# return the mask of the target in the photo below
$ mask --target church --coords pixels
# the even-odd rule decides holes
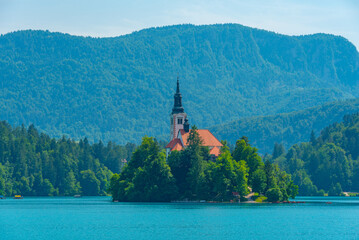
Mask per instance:
[[[179,80],[177,77],[177,85],[176,92],[174,95],[174,104],[170,118],[170,141],[166,147],[166,152],[167,158],[170,152],[175,150],[180,151],[184,149],[188,146],[187,141],[190,131],[190,126],[188,121],[187,116],[182,105],[182,96],[180,92]],[[223,145],[221,143],[209,130],[205,129],[198,129],[197,131],[202,141],[202,145],[208,147],[210,151],[210,155],[214,158],[218,157],[220,153],[220,149]]]

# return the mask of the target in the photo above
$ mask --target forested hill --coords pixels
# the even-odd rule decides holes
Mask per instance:
[[[359,112],[359,98],[348,100],[333,102],[310,108],[298,111],[268,116],[249,117],[240,119],[232,122],[212,127],[211,130],[219,139],[224,139],[234,144],[237,139],[242,136],[246,136],[251,140],[251,144],[259,149],[259,153],[272,153],[274,143],[282,143],[286,149],[297,143],[308,141],[312,130],[317,134],[325,127],[336,122],[340,122],[345,115]]]
[[[109,185],[109,180],[113,173],[120,172],[124,159],[129,160],[135,147],[132,143],[125,146],[120,146],[110,142],[105,145],[101,142],[90,144],[86,138],[76,142],[70,139],[65,138],[57,139],[51,138],[46,134],[38,132],[32,124],[29,128],[19,127],[13,128],[7,123],[3,121],[0,124],[0,195],[12,196],[16,194],[40,196],[57,195],[72,195],[76,194],[89,195],[105,195]]]
[[[86,136],[91,140],[113,140],[120,143],[138,142],[144,134],[167,140],[169,133],[169,115],[173,102],[176,74],[180,76],[183,103],[191,123],[203,128],[249,116],[274,114],[298,110],[335,100],[359,96],[359,55],[355,47],[344,38],[331,35],[321,34],[293,37],[233,24],[203,26],[183,25],[147,29],[124,36],[109,38],[78,37],[60,33],[53,33],[46,31],[20,31],[0,36],[0,118],[14,125],[34,123],[39,129],[56,137],[67,134],[71,137],[78,138]]]
[[[321,195],[325,192],[329,192],[329,195],[340,195],[342,191],[349,192],[359,192],[359,113],[356,114],[346,115],[341,123],[335,123],[323,129],[318,138],[313,134],[308,142],[292,146],[287,153],[274,152],[273,161],[278,164],[280,168],[292,174],[295,184],[299,185],[299,195]]]

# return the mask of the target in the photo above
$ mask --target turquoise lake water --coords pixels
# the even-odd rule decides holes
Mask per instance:
[[[52,240],[63,239],[179,239],[318,239],[359,239],[359,198],[350,198],[340,197],[334,198],[324,197],[320,198],[304,197],[295,200],[307,201],[303,204],[177,204],[173,203],[163,204],[112,203],[109,197],[89,197],[77,198],[55,197],[27,197],[20,200],[8,199],[0,200],[0,239],[41,239],[48,239]],[[326,204],[329,200],[333,204]]]

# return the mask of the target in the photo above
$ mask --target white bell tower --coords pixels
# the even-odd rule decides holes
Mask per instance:
[[[172,112],[170,116],[171,126],[171,135],[170,140],[177,138],[178,132],[180,129],[184,129],[184,124],[187,117],[187,115],[184,111],[184,109],[182,105],[182,98],[179,87],[179,79],[177,76],[177,87],[176,92],[174,96],[174,106],[172,110]]]

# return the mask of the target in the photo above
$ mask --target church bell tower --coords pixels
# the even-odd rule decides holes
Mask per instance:
[[[180,129],[184,129],[184,125],[186,118],[187,120],[187,115],[184,111],[184,109],[182,105],[182,97],[180,92],[179,83],[179,79],[177,76],[177,85],[176,92],[174,95],[174,104],[171,115],[170,114],[171,128],[171,135],[170,140],[177,138],[178,132]]]

